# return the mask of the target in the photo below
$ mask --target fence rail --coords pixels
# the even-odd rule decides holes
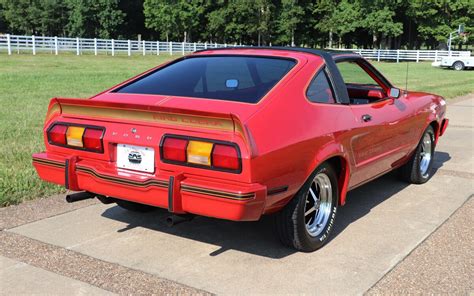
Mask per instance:
[[[7,34],[5,35],[0,35],[0,51],[6,51],[10,55],[15,52],[30,52],[34,55],[39,52],[47,52],[58,55],[61,52],[72,52],[78,55],[85,53],[91,53],[97,55],[101,53],[109,54],[113,56],[120,54],[130,55],[135,54],[150,55],[171,54],[184,54],[198,50],[210,48],[219,48],[237,45],[232,45],[212,43],[165,42],[161,41],[129,40],[100,39],[94,38],[75,38],[57,37],[29,36],[13,35]]]
[[[379,61],[384,60],[390,60],[398,62],[401,61],[439,61],[443,57],[453,56],[454,57],[469,57],[472,53],[469,51],[453,51],[431,50],[395,50],[373,49],[336,49],[334,50],[349,51],[359,54],[365,58]]]
[[[184,55],[193,51],[211,48],[220,48],[234,45],[211,43],[164,42],[160,41],[130,40],[123,40],[88,38],[46,37],[42,36],[26,36],[5,34],[7,35],[0,35],[0,51],[5,51],[10,55],[13,53],[30,52],[34,55],[39,52],[47,52],[57,55],[61,52],[72,52],[78,55],[86,53],[91,53],[96,55],[105,53],[114,56],[118,54],[125,54],[129,56],[133,54],[151,55],[170,54],[168,55],[180,54]],[[373,49],[340,49],[346,51],[351,51],[359,54],[366,58],[379,61],[383,60],[404,61],[438,61],[443,57],[451,56],[468,57],[471,55],[470,51],[451,51],[429,50],[395,50]]]

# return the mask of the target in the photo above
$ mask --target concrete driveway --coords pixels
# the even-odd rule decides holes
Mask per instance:
[[[0,218],[5,230],[1,232],[0,247],[2,279],[8,275],[8,281],[2,281],[2,291],[15,291],[15,285],[30,283],[31,293],[40,285],[33,278],[22,281],[21,277],[26,271],[12,271],[12,267],[22,262],[42,271],[63,277],[63,292],[79,294],[123,293],[138,292],[243,294],[361,294],[371,289],[379,293],[394,291],[377,288],[392,273],[389,273],[467,201],[474,191],[474,96],[448,106],[448,116],[451,120],[447,132],[440,140],[435,157],[435,175],[426,185],[411,185],[398,181],[394,175],[387,175],[349,193],[347,205],[340,210],[332,240],[322,249],[313,253],[299,253],[281,246],[273,236],[270,219],[254,222],[238,223],[200,217],[172,228],[165,226],[166,210],[159,210],[146,214],[131,213],[113,205],[104,205],[89,201],[73,205],[66,205],[57,198],[53,201],[42,200],[0,210]],[[469,280],[473,275],[472,245],[463,249],[467,264],[463,273]],[[463,240],[472,240],[472,227],[468,226],[467,237]],[[449,248],[449,242],[432,248]],[[472,283],[465,283],[464,289],[472,289]],[[65,278],[74,281],[65,286]]]

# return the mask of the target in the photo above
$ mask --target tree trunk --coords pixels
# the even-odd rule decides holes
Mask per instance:
[[[329,46],[327,47],[332,48],[333,44],[333,35],[332,28],[329,32]]]
[[[374,33],[373,35],[372,46],[374,49],[377,48],[377,35]]]

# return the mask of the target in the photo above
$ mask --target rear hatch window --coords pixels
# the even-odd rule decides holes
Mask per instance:
[[[234,101],[249,103],[256,103],[297,63],[293,60],[282,58],[238,56],[203,56],[201,57],[191,57],[180,60],[165,67],[152,72],[129,83],[114,91],[120,93],[143,94],[179,96]]]

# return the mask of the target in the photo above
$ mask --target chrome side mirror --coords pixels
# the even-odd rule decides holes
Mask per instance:
[[[396,88],[390,88],[389,92],[389,96],[396,99],[397,98],[400,96],[400,89]]]

